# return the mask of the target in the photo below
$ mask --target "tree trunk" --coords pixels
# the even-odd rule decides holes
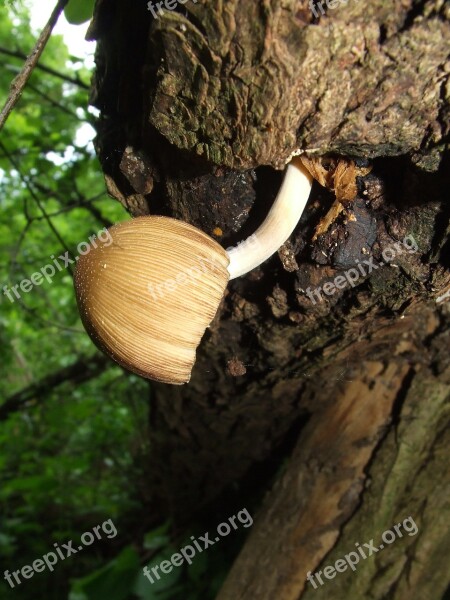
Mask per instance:
[[[373,598],[440,598],[449,582],[444,563],[448,554],[448,433],[450,384],[448,240],[450,72],[446,44],[450,38],[449,8],[442,0],[393,2],[351,0],[313,15],[306,0],[188,1],[154,19],[145,1],[98,0],[89,36],[99,41],[92,101],[100,110],[97,149],[109,192],[134,215],[165,214],[192,223],[228,247],[253,231],[267,212],[280,183],[281,169],[296,149],[306,151],[326,189],[316,183],[301,223],[279,253],[249,275],[231,282],[216,318],[200,346],[191,382],[181,388],[152,383],[152,450],[149,459],[149,479],[155,506],[182,523],[225,502],[238,505],[255,486],[267,485],[294,444],[293,456],[264,502],[248,540],[218,598],[222,599]],[[315,589],[305,577],[353,550],[411,516],[418,525],[418,535],[406,535],[382,551]],[[352,197],[339,204],[339,168],[356,184]],[[334,291],[326,294],[323,285],[335,281]]]

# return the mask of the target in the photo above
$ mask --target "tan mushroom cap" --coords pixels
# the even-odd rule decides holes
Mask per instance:
[[[171,384],[181,384],[189,381],[196,356],[196,350],[206,329],[215,316],[229,279],[227,268],[229,260],[225,250],[205,233],[186,223],[166,217],[148,216],[138,217],[109,228],[110,239],[105,242],[96,239],[88,252],[79,258],[74,280],[78,307],[85,328],[98,347],[127,369],[144,377]]]

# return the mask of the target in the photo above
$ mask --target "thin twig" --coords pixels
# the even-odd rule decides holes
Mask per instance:
[[[80,117],[69,109],[52,98],[47,94],[35,86],[30,83],[28,83],[27,89],[32,91],[41,97],[45,100],[51,105],[60,110],[74,119],[80,122],[84,123],[89,122],[85,119]]]
[[[8,159],[18,173],[20,179],[29,191],[31,196],[37,205],[45,219],[49,227],[65,250],[73,257],[71,252],[53,224],[39,198],[33,188],[32,183],[22,172],[18,163],[9,153],[3,142],[0,141],[0,148],[8,158]],[[73,272],[72,267],[68,266],[67,269],[71,276],[73,276]],[[27,218],[29,220],[28,215]]]
[[[13,81],[10,88],[10,94],[0,114],[0,130],[1,130],[14,107],[18,101],[26,84],[38,61],[49,39],[53,29],[56,24],[61,13],[68,1],[69,0],[58,0],[58,1],[50,17],[48,22],[42,31],[32,51],[27,58],[21,71],[17,77]]]
[[[36,64],[36,68],[41,70],[62,80],[75,85],[89,91],[89,85],[84,82],[78,77],[71,77],[60,72],[52,68],[42,64]],[[27,55],[24,53],[18,50],[13,51],[6,48],[0,46],[0,53],[15,58],[23,60],[27,60]]]
[[[75,208],[83,208],[89,212],[100,222],[107,227],[111,227],[114,223],[102,215],[100,210],[89,204],[106,195],[105,190],[86,200],[78,190],[75,182],[73,182],[74,190],[78,198],[76,202],[63,206],[63,208],[53,213],[49,213],[47,217],[53,217],[72,210]],[[34,181],[33,183],[35,188],[46,195],[47,199],[52,197],[59,201],[63,205],[63,197],[55,191],[40,183],[41,182]],[[45,218],[44,216],[40,217],[34,217],[33,220],[39,220]]]
[[[70,365],[50,374],[33,384],[17,392],[0,404],[0,422],[6,420],[10,414],[19,410],[26,408],[28,403],[32,401],[36,403],[42,402],[54,389],[63,384],[70,382],[75,387],[86,381],[97,377],[105,371],[111,366],[108,360],[105,356],[97,354],[91,357],[83,357]]]
[[[21,299],[17,299],[17,303],[24,311],[30,315],[30,318],[47,327],[55,329],[59,331],[67,332],[73,334],[82,335],[86,335],[85,329],[71,327],[63,325],[54,320],[46,319],[42,317],[38,308],[31,308],[25,304],[25,302]],[[39,287],[38,290],[42,290]],[[47,306],[49,303],[47,301]]]

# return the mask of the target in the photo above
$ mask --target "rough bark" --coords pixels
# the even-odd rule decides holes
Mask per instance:
[[[362,362],[360,376],[334,393],[326,407],[316,412],[301,436],[289,466],[268,497],[250,537],[217,600],[257,598],[263,600],[276,597],[284,600],[340,598],[404,599],[420,597],[429,600],[442,597],[448,581],[447,559],[450,548],[448,529],[448,469],[450,370],[437,375],[425,367],[416,369],[394,356],[387,367],[380,362]],[[323,569],[357,550],[356,543],[364,550],[365,558],[357,554],[353,571],[348,565],[343,573],[335,572],[329,580],[323,574]],[[401,523],[411,516],[419,531],[411,530],[380,548],[382,533]],[[320,580],[307,581],[307,573],[322,572]],[[364,544],[371,540],[376,550],[371,555]],[[440,341],[448,344],[448,333],[443,337]],[[436,318],[427,310],[431,322]]]
[[[333,193],[315,186],[303,219],[289,242],[271,260],[245,278],[231,282],[217,317],[200,347],[191,383],[183,388],[153,385],[150,484],[162,513],[167,506],[180,522],[225,496],[238,499],[250,482],[264,480],[267,461],[284,457],[287,439],[299,437],[288,469],[268,497],[248,542],[219,598],[268,598],[327,597],[333,585],[333,598],[405,598],[412,584],[421,598],[438,598],[446,586],[443,518],[448,518],[445,426],[448,422],[448,325],[449,321],[448,226],[450,67],[445,40],[450,40],[449,6],[440,0],[421,2],[350,1],[316,20],[303,0],[190,2],[154,21],[144,1],[98,0],[90,35],[99,41],[92,99],[101,110],[97,148],[110,193],[134,214],[168,214],[196,225],[228,247],[255,229],[272,201],[281,177],[277,171],[298,147],[312,156],[335,155],[373,168],[369,175],[358,178],[358,193],[326,231],[313,240],[314,230],[332,205]],[[339,556],[410,514],[417,518],[420,534],[402,541],[359,568],[356,578],[345,574],[318,591],[305,588],[306,572]],[[410,234],[418,244],[417,252],[397,252],[394,260],[313,305],[305,294],[370,257],[379,265],[384,251]]]

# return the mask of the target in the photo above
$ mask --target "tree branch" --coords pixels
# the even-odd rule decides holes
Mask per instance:
[[[23,67],[20,73],[12,82],[9,96],[0,114],[0,130],[2,129],[6,121],[20,97],[24,88],[40,57],[49,39],[53,29],[58,19],[68,0],[58,0],[58,1],[46,25],[42,31],[32,51],[27,58]]]
[[[28,82],[28,90],[30,90],[48,102],[52,106],[68,115],[72,118],[80,122],[84,123],[89,122],[85,119],[80,117],[74,112],[73,112],[65,106],[52,98],[47,94],[39,89],[39,88],[35,86]]]
[[[83,382],[96,377],[103,372],[110,361],[105,355],[94,355],[93,357],[80,359],[76,362],[45,377],[39,381],[25,388],[8,398],[0,407],[0,422],[6,420],[10,414],[24,408],[29,401],[41,396],[48,397],[49,392],[60,385],[69,381],[73,384],[79,385]]]
[[[42,64],[36,64],[34,68],[39,69],[60,79],[67,82],[78,86],[84,89],[89,90],[89,85],[85,83],[79,78],[74,78],[64,74],[54,69]],[[10,50],[1,46],[0,47],[0,53],[9,56],[20,59],[25,60],[27,59],[27,55],[24,53],[17,50],[15,51]]]
[[[17,161],[10,155],[8,150],[2,142],[0,142],[0,147],[18,173],[21,180],[29,191],[32,198],[33,198],[55,236],[64,248],[72,257],[72,254],[67,245],[55,227],[36,193],[33,188],[32,183],[29,178],[24,175],[23,174]],[[73,276],[73,270],[69,265],[66,270]],[[28,220],[29,220],[28,214],[26,215]]]

